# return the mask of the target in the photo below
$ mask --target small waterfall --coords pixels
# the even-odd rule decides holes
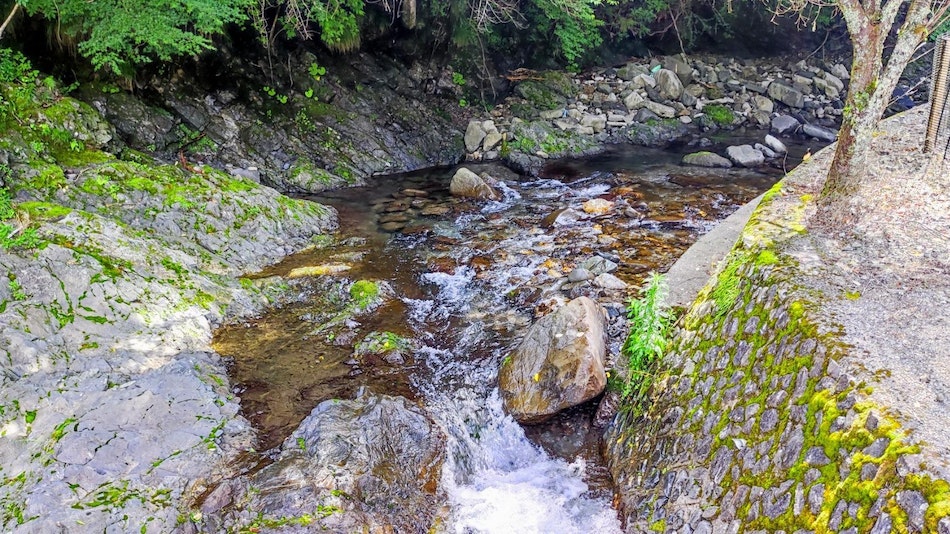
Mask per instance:
[[[417,331],[431,329],[433,319],[461,318],[450,346],[441,348],[426,347],[416,354],[429,369],[427,381],[413,384],[425,398],[428,411],[447,434],[449,455],[443,470],[443,483],[452,511],[447,531],[461,533],[603,533],[620,532],[620,524],[607,496],[592,494],[584,480],[584,460],[569,463],[550,456],[527,439],[521,426],[505,413],[495,385],[502,347],[492,345],[489,332],[480,320],[479,307],[491,308],[494,299],[478,288],[470,269],[460,268],[454,274],[428,273],[421,275],[424,281],[437,287],[434,300],[406,301]],[[488,357],[471,357],[488,349]]]

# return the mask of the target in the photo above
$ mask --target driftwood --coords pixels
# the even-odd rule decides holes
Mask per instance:
[[[518,68],[503,76],[508,80],[513,81],[538,80],[542,80],[543,78],[538,72],[530,69],[522,68]]]

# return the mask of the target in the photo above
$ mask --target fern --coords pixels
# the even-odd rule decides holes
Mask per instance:
[[[627,359],[627,378],[622,389],[621,395],[625,400],[632,397],[642,398],[652,383],[655,371],[667,348],[672,324],[672,317],[663,304],[666,289],[662,275],[653,271],[640,291],[641,298],[628,302],[628,315],[631,331],[622,348],[622,353]]]

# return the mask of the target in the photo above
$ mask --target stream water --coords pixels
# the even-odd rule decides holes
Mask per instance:
[[[609,356],[616,359],[625,331],[623,308],[649,270],[665,270],[702,233],[780,178],[781,170],[761,172],[742,170],[715,171],[678,166],[682,153],[621,146],[596,158],[550,164],[538,179],[521,179],[495,170],[504,198],[499,202],[455,199],[447,193],[453,169],[439,169],[381,178],[366,187],[341,190],[313,199],[339,209],[341,232],[333,243],[294,256],[255,277],[285,276],[304,266],[320,266],[337,274],[296,279],[299,298],[252,321],[218,330],[215,349],[234,360],[230,370],[241,397],[244,413],[260,431],[262,451],[278,445],[320,400],[351,397],[359,387],[418,400],[446,434],[449,454],[442,474],[450,511],[447,532],[618,532],[621,527],[611,504],[613,490],[599,453],[600,429],[593,428],[594,403],[574,409],[540,426],[523,428],[504,413],[495,382],[500,361],[537,317],[576,296],[589,295],[605,306],[611,316]],[[620,266],[614,273],[629,286],[608,290],[587,282],[569,283],[566,274],[590,258],[610,260]],[[349,288],[355,280],[373,280],[382,287],[382,303],[365,312],[346,315]],[[384,357],[354,355],[354,346],[372,332],[394,334],[407,343]],[[614,208],[602,215],[585,214],[581,204],[595,197],[610,200]],[[791,147],[797,161],[804,149]]]

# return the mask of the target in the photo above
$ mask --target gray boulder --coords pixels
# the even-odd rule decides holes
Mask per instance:
[[[335,506],[341,510],[320,519],[314,530],[347,531],[359,530],[409,532],[426,531],[435,520],[441,499],[437,495],[445,453],[445,437],[434,422],[418,407],[401,397],[364,395],[354,400],[329,400],[318,405],[282,445],[275,462],[247,479],[247,509],[258,511],[268,518],[299,517],[326,506]]]
[[[694,152],[683,157],[682,164],[687,165],[715,168],[730,168],[733,166],[730,160],[712,152],[706,151]]]
[[[625,81],[633,80],[637,75],[644,75],[648,72],[645,67],[635,63],[628,63],[623,67],[619,68],[616,73],[618,78]]]
[[[849,69],[840,63],[837,63],[830,68],[829,72],[836,77],[842,80],[848,80],[850,77]]]
[[[766,161],[764,154],[750,145],[740,145],[736,146],[731,146],[727,148],[727,156],[736,164],[743,167],[754,167],[762,164]]]
[[[666,69],[660,69],[654,76],[657,83],[656,88],[661,97],[667,100],[678,100],[682,95],[684,87],[679,77],[673,71]]]
[[[478,175],[470,170],[463,167],[457,170],[452,179],[450,185],[450,192],[454,196],[483,199],[498,200],[501,198],[496,190]]]
[[[787,133],[792,133],[800,127],[800,124],[797,119],[788,115],[778,115],[771,120],[771,131],[782,136]]]
[[[805,135],[816,138],[823,141],[834,142],[837,138],[837,133],[833,130],[816,125],[806,123],[803,128],[803,131]]]
[[[466,151],[470,153],[478,150],[487,134],[483,127],[482,122],[477,120],[472,120],[469,123],[464,136],[464,140]]]
[[[669,70],[675,73],[683,85],[689,85],[693,80],[693,69],[688,63],[678,57],[669,57],[664,62],[664,68]]]
[[[765,136],[764,142],[766,146],[767,146],[777,154],[783,154],[787,153],[787,149],[785,145],[779,139],[769,134]]]
[[[774,103],[768,98],[764,96],[760,95],[756,95],[752,98],[756,109],[767,113],[771,113],[774,109]]]
[[[768,94],[772,99],[777,100],[790,107],[796,108],[800,108],[804,107],[804,96],[802,92],[781,82],[772,82],[768,88]]]
[[[645,99],[636,91],[631,91],[625,98],[624,96],[623,102],[626,108],[630,110],[634,110],[642,108],[644,104]]]
[[[670,106],[658,103],[651,100],[646,100],[644,103],[645,108],[654,113],[658,116],[664,118],[674,118],[676,115],[676,109]]]
[[[524,423],[540,423],[562,410],[582,403],[599,395],[606,385],[605,362],[606,349],[605,344],[606,317],[601,306],[588,297],[578,297],[556,311],[544,317],[530,327],[522,342],[503,362],[499,376],[499,386],[506,410],[518,421]]]

